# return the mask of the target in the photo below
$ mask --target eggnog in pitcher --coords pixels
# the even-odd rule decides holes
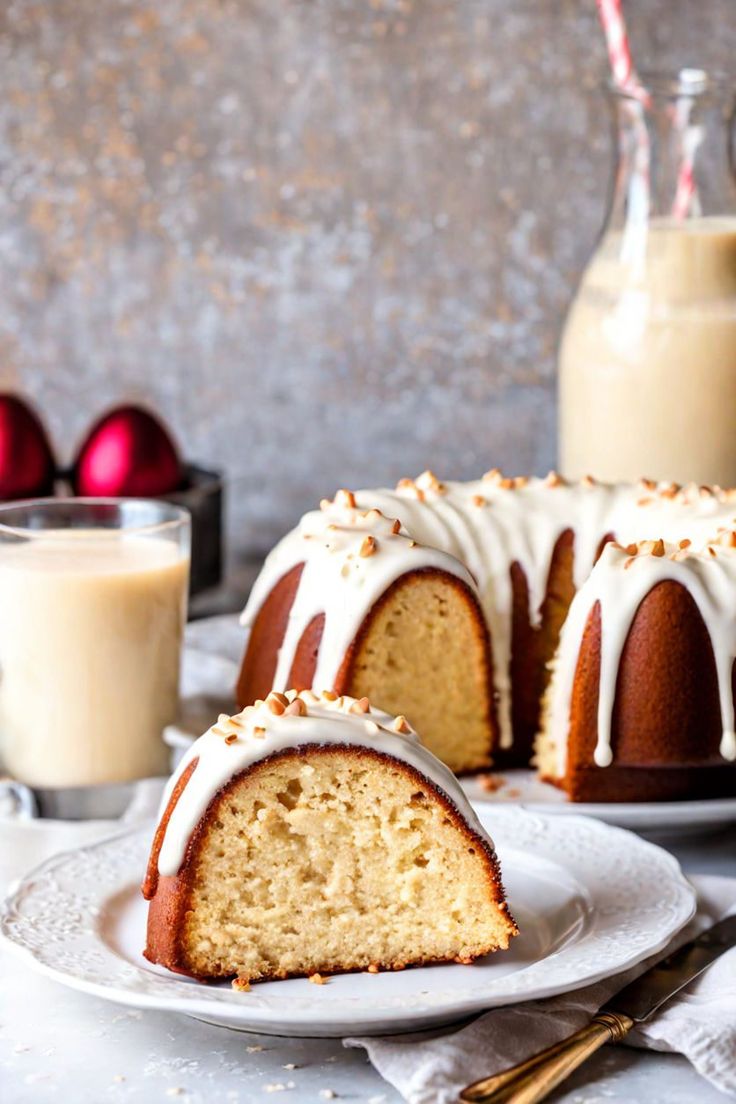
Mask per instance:
[[[640,235],[609,231],[589,265],[566,323],[560,351],[560,460],[563,473],[574,478],[589,473],[606,480],[632,480],[640,477],[736,487],[736,218],[701,217],[684,221],[652,220]]]

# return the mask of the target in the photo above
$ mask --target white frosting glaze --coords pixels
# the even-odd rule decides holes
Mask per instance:
[[[468,582],[478,596],[490,630],[501,747],[511,747],[510,671],[513,594],[509,567],[516,561],[522,568],[528,582],[530,622],[538,626],[555,545],[562,534],[570,529],[574,537],[574,584],[578,590],[591,572],[601,540],[610,534],[623,543],[662,538],[673,543],[685,537],[701,548],[721,530],[736,528],[736,500],[734,493],[689,486],[680,489],[668,484],[607,485],[588,480],[569,485],[554,478],[514,480],[493,472],[477,481],[441,483],[429,472],[414,481],[402,479],[396,490],[381,489],[354,492],[339,492],[335,502],[305,516],[297,529],[285,536],[268,557],[243,613],[242,624],[250,625],[276,582],[298,563],[305,565],[278,660],[274,687],[285,688],[298,643],[311,618],[323,611],[326,616],[314,684],[332,686],[347,650],[373,604],[392,582],[412,568],[439,567]],[[376,553],[364,559],[357,554],[366,534],[375,535]],[[393,535],[389,518],[401,520],[401,532]],[[724,737],[724,749],[730,750],[730,740]]]
[[[370,707],[364,712],[356,711],[368,704],[346,696],[332,701],[306,690],[298,696],[307,712],[303,715],[274,714],[266,702],[260,702],[230,719],[225,715],[190,747],[168,783],[162,800],[161,813],[165,810],[179,778],[195,758],[199,761],[178,800],[167,825],[158,860],[158,870],[161,875],[175,875],[180,868],[189,839],[213,796],[237,774],[274,753],[307,745],[344,745],[367,748],[389,756],[411,766],[445,794],[471,829],[493,848],[492,841],[479,822],[453,773],[421,744],[416,734],[404,720]],[[286,695],[291,703],[298,697],[293,690]]]
[[[713,650],[718,684],[722,731],[720,754],[728,761],[736,761],[736,740],[732,686],[732,668],[736,652],[736,549],[716,544],[699,549],[681,549],[675,544],[659,544],[658,553],[653,555],[650,542],[632,555],[632,551],[614,543],[607,544],[598,562],[574,598],[562,630],[549,695],[546,736],[556,747],[558,776],[565,774],[570,712],[575,673],[580,646],[589,615],[597,601],[601,605],[601,656],[595,763],[602,768],[612,763],[611,727],[620,659],[634,618],[643,599],[660,581],[677,581],[692,597],[708,630]]]
[[[347,497],[338,495],[336,501],[303,517],[298,528],[282,540],[270,554],[253,588],[242,622],[249,625],[277,580],[302,561],[304,567],[279,654],[273,682],[274,688],[282,691],[289,685],[292,663],[303,631],[315,616],[325,613],[325,622],[313,682],[315,686],[333,687],[343,659],[359,628],[364,616],[390,585],[414,566],[422,568],[434,567],[453,574],[475,590],[471,576],[460,560],[435,547],[421,547],[401,530],[394,520],[366,507],[362,511],[347,504]],[[361,554],[368,536],[374,538],[374,551],[369,555]]]

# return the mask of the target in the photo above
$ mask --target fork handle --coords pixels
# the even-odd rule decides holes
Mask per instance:
[[[507,1070],[469,1085],[461,1092],[459,1100],[466,1104],[536,1104],[543,1099],[604,1044],[622,1040],[632,1027],[634,1021],[622,1013],[601,1012],[587,1025],[569,1037]]]

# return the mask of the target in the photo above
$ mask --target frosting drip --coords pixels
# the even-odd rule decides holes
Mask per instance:
[[[552,473],[545,479],[506,478],[496,470],[468,483],[440,481],[428,471],[415,480],[401,480],[395,490],[340,491],[333,502],[323,502],[321,510],[306,514],[297,528],[283,538],[267,558],[242,616],[242,623],[250,626],[275,583],[295,565],[305,565],[278,658],[274,686],[285,689],[301,634],[315,615],[326,614],[314,683],[319,686],[333,686],[346,652],[371,608],[391,584],[412,568],[436,567],[464,580],[478,596],[490,630],[501,748],[512,746],[510,673],[513,597],[510,567],[515,561],[523,570],[528,584],[530,623],[538,626],[556,542],[569,529],[574,537],[574,585],[578,591],[590,574],[602,539],[610,535],[624,543],[659,538],[675,543],[685,537],[701,549],[720,532],[736,528],[736,497],[732,491],[643,481],[637,485],[605,485],[589,479],[569,485]],[[368,535],[376,539],[370,555],[360,555]],[[726,753],[732,748],[731,740],[723,738]]]
[[[367,700],[342,697],[327,692],[319,696],[310,691],[288,691],[286,695],[273,694],[231,718],[224,715],[190,747],[165,787],[160,813],[161,817],[180,778],[194,758],[198,762],[170,816],[158,858],[158,870],[161,875],[175,875],[180,868],[189,839],[214,795],[236,775],[261,760],[280,751],[311,745],[342,745],[372,749],[411,766],[445,794],[471,828],[493,848],[493,843],[481,825],[453,773],[423,746],[405,719],[371,708]]]
[[[736,651],[736,549],[730,546],[729,533],[725,542],[694,549],[686,539],[677,545],[660,540],[644,542],[625,548],[614,542],[608,543],[589,577],[575,596],[562,630],[548,701],[547,738],[552,740],[557,752],[557,770],[560,777],[565,775],[568,730],[577,659],[589,615],[595,604],[599,602],[601,613],[601,655],[595,764],[606,768],[613,760],[611,727],[620,659],[636,613],[645,596],[660,582],[670,580],[681,584],[693,598],[708,631],[713,648],[718,686],[722,733],[720,753],[729,762],[736,761],[736,739],[732,685],[732,669]],[[622,571],[626,573],[626,585],[622,586]]]

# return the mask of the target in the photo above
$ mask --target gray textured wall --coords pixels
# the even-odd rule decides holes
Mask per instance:
[[[470,475],[491,464],[543,472],[554,460],[554,361],[561,317],[602,218],[610,149],[607,118],[596,88],[607,71],[593,0],[293,0],[51,0],[5,3],[0,12],[0,384],[21,387],[44,408],[64,459],[93,415],[120,398],[147,399],[168,416],[189,456],[225,466],[231,481],[231,535],[237,547],[264,548],[301,511],[333,487],[387,481],[430,465],[445,475]],[[626,6],[639,61],[732,66],[736,37],[735,0],[640,0]]]

